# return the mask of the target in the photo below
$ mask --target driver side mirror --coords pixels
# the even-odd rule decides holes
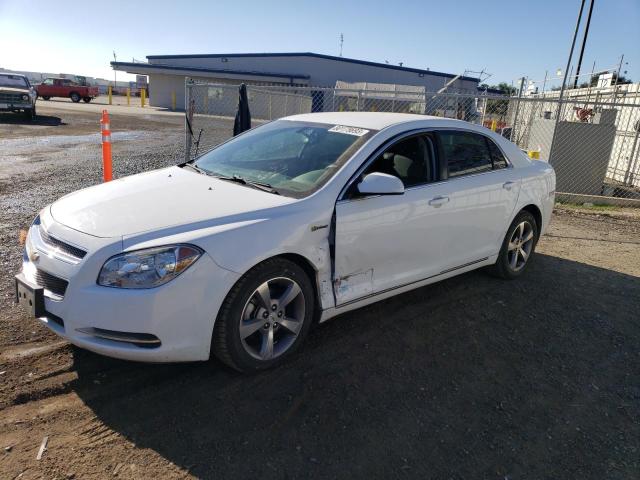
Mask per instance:
[[[403,182],[396,176],[378,172],[372,172],[364,177],[357,186],[357,189],[360,194],[369,195],[401,195],[405,191]]]

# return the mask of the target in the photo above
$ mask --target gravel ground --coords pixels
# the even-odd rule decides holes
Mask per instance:
[[[185,478],[496,478],[549,478],[636,479],[640,474],[640,222],[634,211],[602,212],[559,208],[526,276],[509,283],[476,271],[354,311],[315,328],[301,353],[281,368],[249,377],[236,374],[216,362],[178,365],[144,365],[110,359],[72,348],[14,307],[12,277],[20,263],[19,229],[27,226],[39,208],[66,193],[100,181],[100,149],[89,127],[95,127],[95,114],[48,105],[39,112],[61,120],[55,125],[20,126],[0,117],[0,269],[0,478]],[[115,172],[119,176],[180,162],[181,118],[154,114],[112,116],[113,129],[124,133],[114,145]],[[45,435],[49,443],[41,461],[35,458]],[[208,127],[221,133],[230,126],[221,121]]]

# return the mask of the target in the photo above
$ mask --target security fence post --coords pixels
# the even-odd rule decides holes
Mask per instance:
[[[481,125],[484,126],[485,126],[485,122],[486,114],[488,103],[488,99],[485,97],[484,99],[482,113]]]
[[[522,77],[520,81],[520,86],[517,99],[516,106],[512,128],[510,134],[510,141],[514,142],[513,141],[514,137],[514,132],[516,129],[520,105],[520,100],[522,96],[523,89],[525,78],[526,77]]]

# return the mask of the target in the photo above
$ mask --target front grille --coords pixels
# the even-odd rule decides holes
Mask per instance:
[[[41,269],[37,268],[35,275],[35,281],[38,285],[43,287],[56,295],[63,297],[66,291],[69,282],[61,278],[55,276]]]
[[[8,103],[23,102],[22,98],[22,94],[4,93],[0,93],[0,103]]]
[[[44,243],[53,248],[56,248],[70,256],[80,259],[84,258],[87,252],[77,247],[73,246],[58,239],[52,236],[45,231],[41,224],[39,226],[39,233],[41,238]]]

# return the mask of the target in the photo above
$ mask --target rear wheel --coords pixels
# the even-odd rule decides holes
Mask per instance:
[[[212,350],[219,359],[234,369],[245,372],[265,369],[280,364],[286,358],[294,353],[304,341],[312,322],[315,307],[314,290],[311,281],[303,269],[291,261],[281,258],[274,258],[266,261],[253,268],[238,281],[225,300],[220,310],[215,326],[212,341]]]
[[[507,279],[512,279],[521,275],[526,269],[531,262],[535,249],[538,238],[538,225],[533,215],[526,211],[521,211],[516,217],[510,226],[504,240],[496,263],[493,267],[493,273],[502,278]]]
[[[86,103],[92,102],[90,101],[92,100],[91,97],[83,97],[83,101]]]
[[[43,99],[47,101],[50,100],[51,97],[49,96],[42,96]]]
[[[76,92],[72,92],[70,95],[70,100],[71,98],[72,102],[77,103],[81,100],[81,96]]]

